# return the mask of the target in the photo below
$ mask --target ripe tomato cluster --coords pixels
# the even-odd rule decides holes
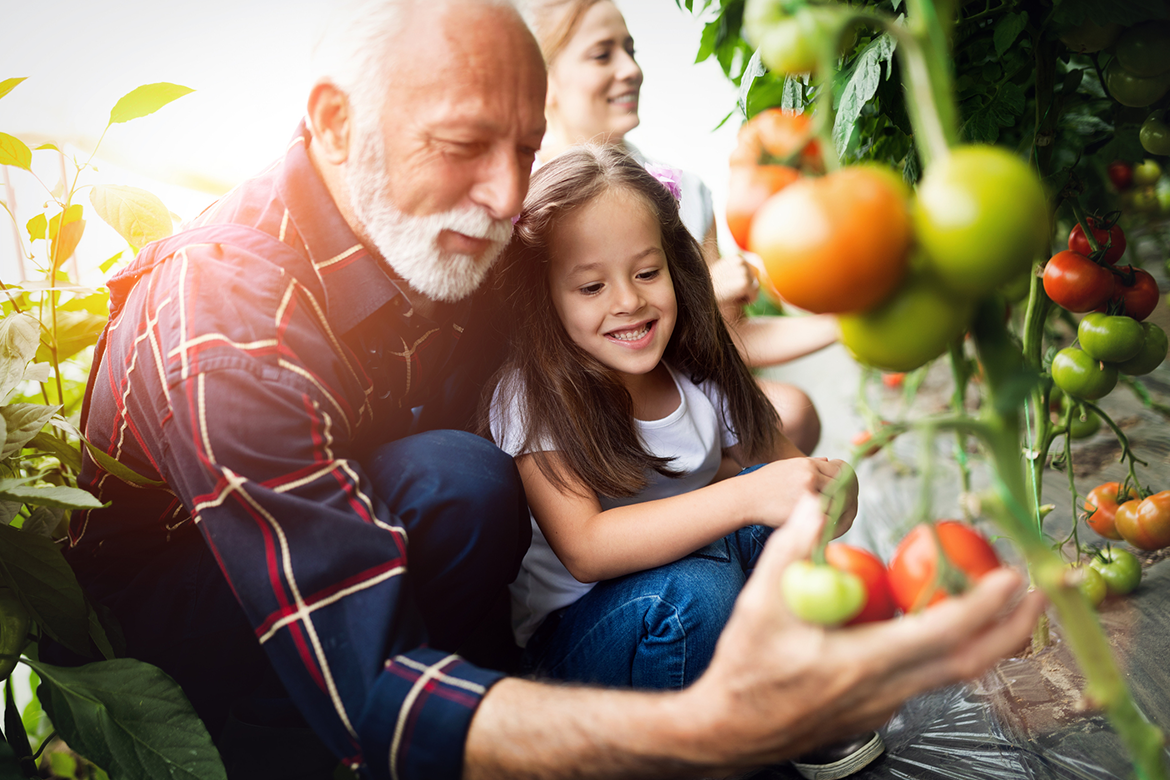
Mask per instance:
[[[739,245],[762,258],[768,284],[787,303],[810,312],[838,314],[842,342],[859,362],[890,372],[908,372],[939,356],[969,325],[977,300],[1027,275],[1034,258],[1047,243],[1048,208],[1041,184],[1021,159],[1003,149],[975,145],[957,148],[927,169],[915,195],[893,170],[872,164],[849,166],[823,176],[819,149],[808,145],[810,119],[774,108],[755,117],[741,129],[740,147],[733,155],[728,221]],[[769,145],[759,140],[769,134],[787,141],[773,143],[789,166],[784,174],[775,173],[759,151]]]
[[[987,539],[966,523],[953,520],[943,520],[919,525],[902,540],[891,557],[888,568],[874,553],[835,541],[825,547],[825,564],[819,565],[806,561],[794,563],[786,570],[782,584],[785,601],[794,614],[805,621],[825,625],[853,625],[891,619],[899,613],[916,611],[945,599],[949,593],[956,593],[1001,564]],[[949,564],[945,567],[938,567],[939,545]]]
[[[1144,550],[1155,550],[1170,546],[1170,491],[1162,491],[1143,497],[1132,487],[1114,482],[1106,482],[1092,489],[1087,496],[1084,504],[1086,524],[1098,534],[1110,540],[1124,540],[1136,548]]]
[[[1088,219],[1088,225],[1099,248],[1094,251],[1079,223],[1069,234],[1068,250],[1055,254],[1045,265],[1043,279],[1044,291],[1055,303],[1072,312],[1085,313],[1078,326],[1078,347],[1069,347],[1060,351],[1053,360],[1051,372],[1054,384],[1065,393],[1080,399],[1095,400],[1111,392],[1117,382],[1118,374],[1141,375],[1153,371],[1166,357],[1168,345],[1166,333],[1154,323],[1142,322],[1154,311],[1159,295],[1157,284],[1149,272],[1130,266],[1115,266],[1127,247],[1125,235],[1120,225]]]

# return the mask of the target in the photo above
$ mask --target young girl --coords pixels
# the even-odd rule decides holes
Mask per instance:
[[[513,332],[510,360],[501,371],[489,411],[491,436],[516,459],[534,519],[533,542],[512,589],[514,632],[528,670],[541,676],[618,686],[679,689],[697,678],[711,658],[716,640],[770,530],[784,521],[795,500],[808,491],[819,493],[839,471],[840,461],[804,458],[779,430],[779,419],[738,354],[721,317],[699,246],[680,221],[675,194],[620,148],[586,146],[560,154],[533,175],[528,197],[505,257],[499,286],[509,294]],[[750,464],[766,464],[753,473],[723,482]]]

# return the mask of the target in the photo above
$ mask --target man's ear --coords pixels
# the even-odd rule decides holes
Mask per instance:
[[[348,96],[332,83],[322,81],[314,85],[310,93],[307,110],[308,119],[312,128],[313,140],[325,160],[334,165],[340,165],[348,159],[351,126]]]

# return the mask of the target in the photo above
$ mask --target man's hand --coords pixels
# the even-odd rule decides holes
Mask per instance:
[[[696,725],[696,761],[722,754],[721,764],[732,768],[773,763],[837,738],[871,730],[886,722],[905,699],[933,688],[980,676],[999,659],[1023,647],[1045,603],[1039,593],[1023,594],[1024,580],[1013,570],[1001,569],[988,574],[968,594],[949,599],[926,611],[894,620],[841,629],[827,629],[801,622],[788,612],[780,596],[780,577],[787,564],[809,556],[824,522],[818,501],[808,496],[796,506],[787,525],[774,534],[739,599],[707,673],[682,695],[690,699],[686,709],[704,722]]]

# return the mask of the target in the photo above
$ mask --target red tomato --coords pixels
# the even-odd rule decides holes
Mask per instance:
[[[826,561],[834,568],[852,573],[858,576],[865,585],[866,595],[866,603],[860,612],[845,624],[849,625],[891,619],[896,613],[887,570],[880,559],[872,553],[864,549],[835,542],[826,546],[825,553]]]
[[[731,166],[783,165],[797,168],[804,173],[817,174],[825,172],[819,142],[814,135],[810,135],[811,119],[808,115],[781,108],[772,108],[759,113],[739,128],[736,147],[730,158]]]
[[[1113,225],[1107,230],[1097,227],[1097,221],[1090,217],[1087,221],[1100,248],[1110,245],[1100,260],[1106,264],[1113,265],[1121,257],[1126,248],[1126,240],[1124,232],[1118,223]],[[1068,242],[1069,250],[1088,257],[1092,252],[1092,248],[1079,223],[1070,231]]]
[[[792,305],[817,313],[845,313],[865,311],[884,301],[898,288],[908,268],[912,236],[908,205],[908,190],[901,178],[888,169],[864,165],[845,168],[823,177],[802,179],[780,191],[763,205],[752,222],[749,249],[762,258],[776,290]]]
[[[1093,530],[1103,537],[1114,540],[1121,540],[1122,536],[1115,527],[1115,517],[1119,504],[1118,500],[1120,487],[1119,482],[1106,482],[1092,489],[1086,497],[1084,508],[1087,513],[1086,522]],[[1135,494],[1132,488],[1127,488],[1126,494],[1120,497],[1126,500],[1134,498]]]
[[[895,602],[902,611],[909,612],[938,602],[948,597],[945,583],[936,581],[937,546],[929,525],[921,523],[902,540],[891,558],[888,571]],[[953,519],[934,522],[944,552],[951,565],[963,573],[972,582],[1001,565],[995,550],[980,533],[967,524]]]
[[[1123,314],[1139,321],[1146,319],[1153,311],[1158,302],[1159,289],[1152,275],[1142,269],[1126,266],[1115,269],[1119,272],[1114,276],[1114,291],[1109,301],[1121,304]],[[1132,277],[1132,283],[1126,283]]]
[[[1095,263],[1082,254],[1068,250],[1055,254],[1045,265],[1043,283],[1045,291],[1052,300],[1067,310],[1075,312],[1086,312],[1095,309],[1109,299],[1114,289],[1113,274],[1107,269]]]
[[[882,374],[882,382],[886,387],[893,388],[900,387],[904,382],[905,376],[905,372],[887,372]]]
[[[752,219],[762,204],[774,194],[800,178],[800,173],[794,168],[778,165],[732,165],[730,175],[726,214],[727,225],[732,236],[740,248],[747,249]]]
[[[1170,490],[1157,493],[1142,500],[1134,499],[1121,504],[1116,511],[1115,518],[1116,528],[1126,542],[1142,550],[1155,550],[1170,546]]]
[[[1108,176],[1115,189],[1121,193],[1127,190],[1133,185],[1133,166],[1128,163],[1120,161],[1115,161],[1108,166],[1107,171]]]

